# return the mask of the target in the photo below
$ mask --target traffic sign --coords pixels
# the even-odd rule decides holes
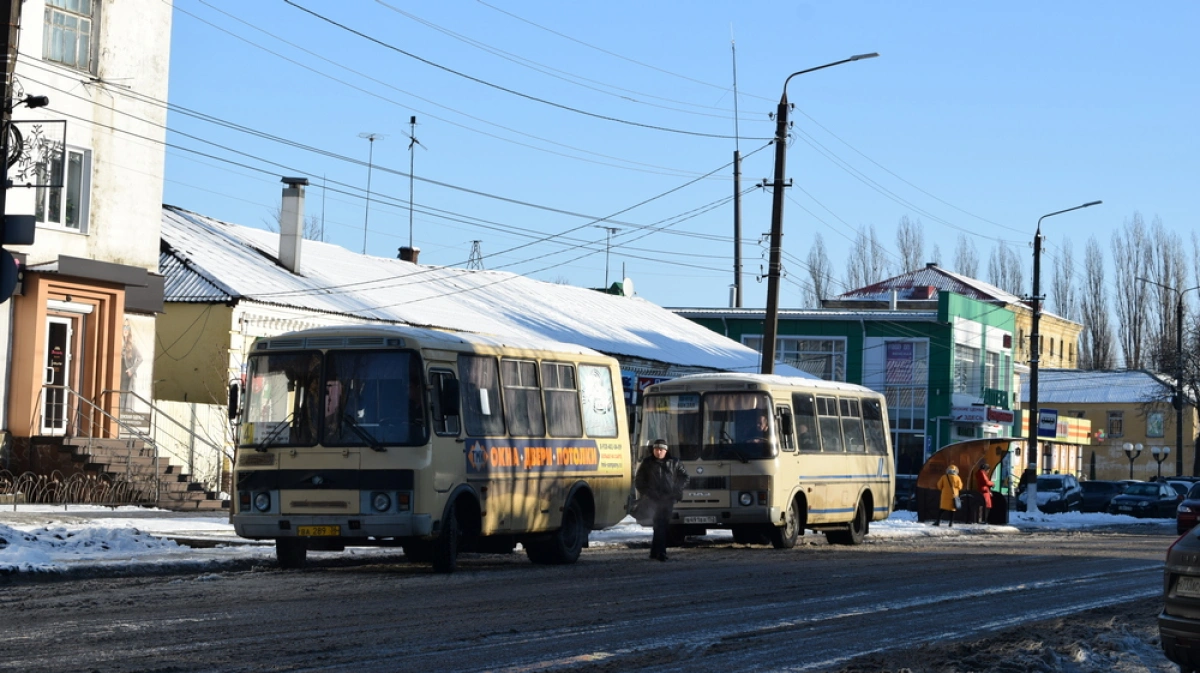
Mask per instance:
[[[1056,437],[1057,433],[1058,411],[1053,409],[1038,409],[1038,425],[1037,436],[1042,437]]]

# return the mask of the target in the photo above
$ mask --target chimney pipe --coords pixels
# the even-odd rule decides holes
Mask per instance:
[[[284,177],[281,181],[286,185],[282,193],[282,202],[280,220],[280,233],[279,262],[292,273],[299,274],[303,233],[304,205],[304,187],[309,184],[308,178],[294,177]]]
[[[404,246],[399,248],[399,253],[398,257],[400,260],[417,264],[420,251],[420,247],[414,247]]]

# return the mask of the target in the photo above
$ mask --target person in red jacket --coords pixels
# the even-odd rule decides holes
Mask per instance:
[[[982,508],[980,514],[979,523],[987,524],[989,521],[989,516],[992,505],[992,497],[991,490],[994,484],[992,479],[989,474],[990,469],[986,459],[981,459],[976,476],[976,486],[982,497]]]

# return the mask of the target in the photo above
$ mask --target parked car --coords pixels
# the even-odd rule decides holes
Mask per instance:
[[[1192,671],[1200,668],[1200,538],[1200,526],[1177,538],[1167,552],[1164,573],[1164,607],[1158,618],[1161,646],[1167,658],[1180,666],[1180,671]]]
[[[1108,507],[1108,513],[1130,515],[1141,518],[1159,517],[1166,518],[1173,518],[1180,502],[1184,499],[1171,485],[1157,482],[1132,483],[1123,493],[1112,498]]]
[[[1122,493],[1126,485],[1118,482],[1095,480],[1080,483],[1083,496],[1080,509],[1081,512],[1105,512],[1109,503],[1113,497]]]
[[[893,511],[916,511],[916,491],[917,475],[896,475],[895,480],[895,485]]]
[[[1176,513],[1177,531],[1179,534],[1183,534],[1195,527],[1200,516],[1200,483],[1194,485],[1182,501],[1178,504]]]
[[[1079,482],[1073,475],[1061,474],[1047,474],[1038,476],[1036,484],[1037,498],[1037,505],[1039,510],[1046,513],[1058,513],[1070,511],[1080,511],[1083,499],[1083,492]],[[1017,511],[1027,511],[1028,490],[1024,490],[1018,497]]]

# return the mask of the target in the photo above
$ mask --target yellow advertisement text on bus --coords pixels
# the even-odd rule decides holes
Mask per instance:
[[[509,471],[565,471],[596,472],[600,466],[600,450],[593,440],[495,439],[471,439],[466,456],[466,465],[468,474],[480,474]]]

